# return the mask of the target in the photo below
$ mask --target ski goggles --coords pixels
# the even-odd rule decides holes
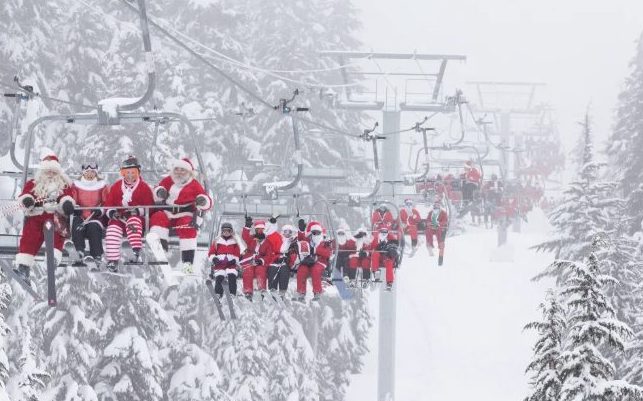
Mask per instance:
[[[232,234],[233,232],[234,231],[230,228],[224,228],[220,231],[224,234]]]
[[[293,235],[293,231],[289,229],[285,229],[287,230],[283,230],[282,233],[285,236],[283,237],[289,238]]]
[[[321,235],[322,233],[322,231],[318,230],[313,230],[312,232],[311,230],[311,235]]]
[[[341,231],[338,231],[337,234],[339,236],[345,236],[345,232]]]
[[[413,205],[412,201],[409,200],[404,202],[406,206],[411,206]]]
[[[96,171],[98,170],[98,164],[96,163],[89,163],[87,164],[82,164],[82,170],[85,171],[89,170]]]

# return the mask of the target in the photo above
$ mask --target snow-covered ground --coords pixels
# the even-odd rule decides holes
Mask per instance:
[[[397,285],[396,360],[396,400],[411,401],[513,401],[523,399],[528,389],[528,378],[524,372],[530,358],[535,334],[521,330],[527,322],[539,318],[537,306],[544,298],[544,291],[550,283],[545,281],[533,283],[530,279],[552,260],[552,256],[532,251],[529,247],[545,239],[549,228],[546,218],[539,209],[529,215],[529,224],[523,225],[521,234],[509,233],[509,246],[499,254],[496,244],[496,231],[473,227],[461,236],[448,238],[444,266],[438,268],[436,258],[430,258],[425,248],[421,248],[413,259],[407,259],[399,273]],[[376,322],[369,341],[371,350],[362,373],[353,377],[347,396],[348,401],[377,400],[377,357],[378,331]],[[374,294],[371,299],[371,310],[376,319],[379,295]],[[493,262],[490,260],[506,260],[509,254],[513,262]]]

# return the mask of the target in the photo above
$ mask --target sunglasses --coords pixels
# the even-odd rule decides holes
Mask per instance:
[[[83,171],[88,170],[98,170],[98,164],[96,163],[90,163],[88,164],[84,164],[82,165],[82,169]]]
[[[321,235],[322,233],[322,232],[318,230],[315,230],[311,231],[311,234],[314,235]]]
[[[223,234],[224,233],[232,233],[233,231],[234,230],[227,228],[225,228],[221,230]]]
[[[343,232],[338,232],[337,235],[339,236],[343,236],[346,234]]]

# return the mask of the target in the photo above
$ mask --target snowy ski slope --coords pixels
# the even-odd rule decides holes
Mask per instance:
[[[411,401],[513,401],[523,399],[527,392],[528,378],[524,374],[535,338],[534,333],[521,331],[528,321],[540,318],[536,306],[542,301],[549,282],[531,282],[531,278],[554,258],[550,255],[536,253],[528,248],[546,237],[549,226],[542,211],[536,210],[529,215],[529,224],[523,225],[521,234],[509,233],[509,247],[499,252],[496,246],[496,231],[471,226],[465,235],[448,238],[444,266],[437,267],[437,257],[430,258],[425,248],[421,248],[413,259],[406,259],[398,277],[397,289],[396,378],[396,400]],[[363,373],[353,376],[347,396],[348,401],[368,401],[377,399],[377,354],[378,334],[376,321],[369,340],[371,351],[366,359]],[[372,315],[377,319],[378,294],[373,294],[371,304]],[[490,262],[496,260],[513,259],[513,262]]]

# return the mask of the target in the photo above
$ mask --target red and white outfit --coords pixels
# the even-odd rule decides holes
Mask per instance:
[[[448,216],[446,210],[441,208],[437,213],[434,208],[430,211],[427,217],[425,234],[428,248],[434,248],[433,236],[437,236],[439,251],[439,255],[443,257],[445,244],[445,233],[448,222]]]
[[[37,210],[30,208],[24,210],[25,218],[22,234],[19,243],[19,251],[15,259],[16,265],[33,266],[35,256],[40,249],[44,241],[43,225],[48,221],[55,222],[56,218],[55,214],[63,215],[62,204],[69,201],[75,205],[72,195],[71,181],[63,171],[55,154],[46,148],[41,158],[40,169],[35,178],[27,182],[17,200],[22,204],[23,200],[29,197],[33,199]],[[54,258],[57,264],[61,261],[64,239],[59,230],[54,230]],[[44,185],[47,180],[43,173],[46,169],[48,171],[55,170],[58,175],[55,182],[50,185]]]
[[[387,234],[376,232],[370,246],[372,251],[371,258],[371,268],[374,274],[380,267],[384,267],[386,272],[385,278],[388,284],[393,283],[394,279],[394,272],[395,258],[390,257],[386,251],[386,247],[389,241],[396,241],[397,237],[394,232],[390,231]]]
[[[237,271],[236,267],[240,259],[240,247],[234,235],[226,239],[222,236],[219,236],[210,246],[208,254],[208,259],[212,265],[212,263],[215,256],[219,262],[211,266],[215,277],[222,276],[226,276],[230,274],[237,276]]]
[[[118,209],[117,211],[122,217],[122,219],[110,219],[107,227],[105,244],[106,250],[106,256],[108,261],[116,261],[120,260],[121,245],[123,234],[126,235],[132,249],[137,250],[142,248],[143,220],[144,210],[134,208],[137,206],[150,206],[154,204],[154,201],[151,188],[140,176],[137,181],[132,184],[126,183],[124,179],[117,180],[111,187],[105,205],[108,208],[107,213],[109,216],[111,208],[120,207],[130,207],[138,211],[134,213],[124,209]]]
[[[83,207],[97,207],[102,206],[105,202],[109,193],[109,186],[106,181],[101,179],[89,180],[82,178],[74,182],[72,188],[72,195],[78,206]],[[98,224],[102,228],[104,228],[101,216],[93,216],[89,222]],[[81,210],[80,218],[86,220],[92,213],[91,209]]]
[[[267,287],[267,268],[275,260],[275,253],[271,242],[266,238],[260,240],[250,234],[250,228],[244,227],[242,231],[242,238],[246,244],[247,248],[242,258],[242,270],[243,290],[245,294],[252,294],[254,289],[253,284],[255,277],[257,277],[258,287],[261,291],[265,291]],[[259,220],[254,223],[255,229],[265,229],[265,223]]]
[[[312,231],[323,231],[321,224],[314,221],[308,223],[305,233],[310,249],[311,261],[314,257],[314,263],[307,265],[300,263],[297,270],[297,292],[301,295],[306,295],[306,281],[310,275],[312,282],[313,294],[322,294],[322,279],[323,271],[327,266],[332,253],[332,249],[330,241],[323,240],[323,234],[316,236],[312,236]],[[306,258],[303,259],[304,263]]]
[[[392,214],[390,210],[386,210],[383,214],[380,210],[376,210],[372,213],[371,222],[372,230],[375,231],[382,227],[387,227],[390,231],[392,228],[394,223],[394,219]]]
[[[154,188],[154,199],[158,204],[164,200],[158,197],[159,190],[165,189],[169,195],[164,203],[169,206],[188,206],[193,205],[197,210],[204,211],[209,210],[212,206],[212,200],[203,187],[194,177],[195,171],[191,163],[188,159],[183,159],[173,162],[173,168],[179,167],[190,171],[192,176],[184,183],[176,183],[170,174],[161,180],[158,186]],[[178,211],[176,214],[169,210],[162,210],[154,213],[150,218],[150,233],[156,233],[161,240],[169,240],[169,228],[176,227],[176,234],[179,238],[179,246],[181,251],[185,251],[196,250],[197,244],[197,229],[191,225],[193,218],[193,211]],[[204,205],[196,205],[195,202],[198,196],[206,200]]]
[[[400,218],[404,232],[410,235],[413,244],[417,244],[418,232],[417,224],[421,221],[421,217],[418,211],[415,207],[410,207],[404,206],[400,211]]]

